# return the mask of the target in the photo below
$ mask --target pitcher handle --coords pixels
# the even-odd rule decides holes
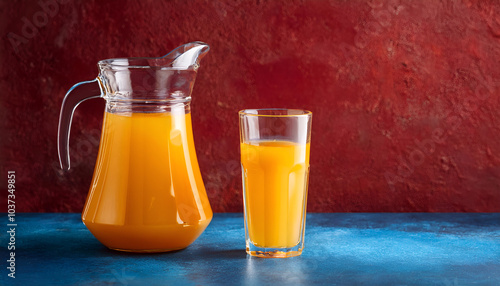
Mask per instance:
[[[96,80],[82,82],[75,84],[65,95],[61,108],[58,129],[58,152],[60,164],[63,170],[70,170],[69,140],[71,124],[74,111],[80,103],[88,99],[102,97],[103,93],[99,79],[94,79]]]

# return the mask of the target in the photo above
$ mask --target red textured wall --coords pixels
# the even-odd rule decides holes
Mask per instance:
[[[193,126],[200,167],[214,211],[242,211],[237,111],[244,108],[281,107],[309,109],[314,112],[311,153],[311,168],[308,210],[342,212],[356,211],[483,212],[500,211],[500,111],[499,107],[500,75],[500,3],[495,1],[227,1],[69,1],[41,0],[47,3],[59,3],[47,14],[36,1],[0,1],[0,80],[1,208],[5,209],[7,169],[17,172],[17,210],[34,212],[61,211],[81,212],[90,183],[97,154],[104,102],[98,99],[81,104],[75,114],[70,145],[73,149],[73,169],[65,174],[58,170],[56,143],[58,114],[64,93],[76,82],[93,79],[97,74],[96,61],[112,57],[159,56],[183,43],[200,40],[211,44],[211,52],[203,59],[193,94]],[[29,29],[30,24],[38,25],[37,30]]]

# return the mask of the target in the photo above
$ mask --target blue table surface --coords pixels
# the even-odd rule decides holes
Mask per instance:
[[[9,253],[6,249],[9,237],[4,230],[1,235],[2,261],[0,285],[233,285],[318,284],[341,285],[500,285],[500,213],[478,214],[451,213],[447,214],[411,213],[308,213],[303,256],[284,259],[267,259],[248,257],[245,252],[243,218],[241,213],[214,214],[214,218],[205,232],[187,249],[169,253],[155,254],[135,254],[112,251],[100,244],[83,225],[79,214],[38,214],[25,213],[16,215],[16,279],[8,278],[6,266]]]

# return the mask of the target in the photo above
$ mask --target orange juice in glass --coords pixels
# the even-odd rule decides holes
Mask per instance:
[[[304,235],[309,162],[311,113],[302,110],[274,109],[240,110],[240,140],[241,160],[243,180],[247,253],[253,256],[268,257],[290,257],[300,255],[304,245]]]

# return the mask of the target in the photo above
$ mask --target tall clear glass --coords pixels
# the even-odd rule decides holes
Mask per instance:
[[[246,242],[246,250],[249,255],[261,257],[277,257],[281,258],[301,255],[304,245],[304,232],[305,228],[310,146],[312,112],[294,109],[247,109],[239,112],[240,132],[240,142],[245,220]]]

